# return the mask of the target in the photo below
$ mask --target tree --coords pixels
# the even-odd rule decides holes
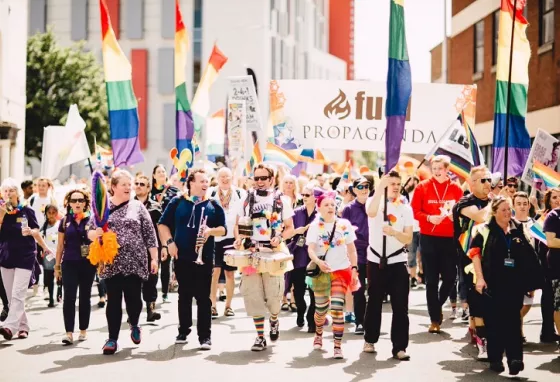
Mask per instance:
[[[60,47],[51,28],[46,33],[33,35],[28,39],[27,50],[27,79],[26,92],[27,96],[26,115],[26,128],[25,143],[27,156],[41,159],[42,151],[43,128],[50,125],[60,125],[64,126],[70,104],[77,104],[80,113],[86,124],[85,132],[92,150],[94,134],[98,143],[107,143],[110,139],[107,114],[107,103],[104,79],[101,65],[97,61],[93,53],[84,51],[84,42],[77,43],[70,47]]]

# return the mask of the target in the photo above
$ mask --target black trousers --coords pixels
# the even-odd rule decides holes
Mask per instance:
[[[170,277],[171,273],[170,268],[171,258],[169,255],[166,260],[160,262],[161,272],[162,289],[162,293],[164,296],[168,294],[169,289]]]
[[[211,338],[211,307],[210,292],[213,268],[213,263],[198,265],[191,261],[177,260],[175,263],[175,272],[179,287],[178,291],[179,297],[178,305],[179,323],[179,333],[189,335],[193,324],[192,317],[192,304],[193,298],[196,299],[197,307],[197,329],[199,341]]]
[[[96,270],[96,268],[86,259],[81,259],[77,261],[63,261],[61,266],[63,277],[64,300],[63,305],[63,312],[65,328],[65,332],[73,332],[75,324],[75,317],[77,293],[79,287],[79,330],[87,330],[89,326],[91,307],[91,292]]]
[[[315,299],[314,292],[309,288],[310,300],[310,305],[307,311],[307,305],[305,299],[305,293],[308,288],[305,281],[306,277],[306,268],[296,268],[291,271],[291,282],[294,287],[294,295],[295,301],[297,308],[297,314],[298,318],[303,318],[305,315],[307,323],[309,327],[315,327],[314,317],[315,311]]]
[[[9,304],[9,303],[6,292],[1,275],[1,271],[0,273],[0,298],[2,302],[4,308],[8,308]]]
[[[367,264],[358,264],[358,273],[361,286],[359,290],[353,293],[354,301],[354,311],[356,319],[356,326],[363,325],[365,319],[366,305],[367,301],[366,300],[365,292],[366,288],[367,272]]]
[[[141,313],[142,309],[141,289],[143,280],[137,275],[131,275],[125,276],[120,274],[106,279],[107,299],[106,318],[107,318],[109,333],[109,339],[118,340],[122,319],[122,300],[124,296],[127,314],[130,321],[130,326],[138,326],[139,317]]]
[[[391,327],[391,339],[393,346],[392,352],[395,354],[402,350],[405,351],[408,346],[409,340],[409,325],[408,308],[409,286],[409,276],[406,263],[389,264],[385,269],[379,269],[379,264],[368,261],[367,267],[368,289],[368,296],[369,298],[364,322],[365,336],[365,341],[371,343],[377,343],[380,335],[382,316],[382,307],[385,294],[389,295],[393,313]]]
[[[553,296],[552,283],[550,279],[546,278],[542,289],[541,304],[542,325],[541,330],[541,337],[553,337],[555,333],[554,318]]]
[[[442,307],[446,302],[455,283],[457,271],[456,264],[457,261],[456,248],[453,238],[439,237],[420,234],[420,242],[424,275],[426,280],[426,296],[429,314],[432,322],[440,323],[442,311]],[[440,276],[441,278],[441,285],[438,290]]]
[[[54,270],[52,270],[44,269],[44,286],[48,288],[47,289],[49,294],[49,303],[54,303]]]
[[[152,274],[150,271],[149,275],[148,280],[144,281],[142,287],[142,292],[143,300],[148,304],[157,300],[157,295],[158,295],[157,291],[158,273]],[[151,257],[148,252],[148,264],[151,264]]]
[[[519,313],[523,305],[523,293],[517,293],[510,291],[504,291],[504,293],[498,294],[490,292],[493,297],[486,300],[486,305],[484,317],[488,344],[488,358],[490,362],[501,362],[505,351],[508,363],[514,360],[523,360],[523,347],[521,329],[521,318]]]

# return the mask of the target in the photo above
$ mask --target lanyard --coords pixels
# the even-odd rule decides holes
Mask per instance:
[[[500,231],[502,235],[503,236],[507,247],[508,253],[508,258],[511,258],[511,245],[512,239],[511,235],[506,235],[500,227]]]
[[[442,199],[446,198],[445,197],[450,183],[448,180],[448,182],[445,189],[443,194],[443,198],[440,198],[438,191],[436,187],[435,182],[431,184],[433,184],[434,190],[438,199],[439,204],[440,203],[444,203],[446,201]]]

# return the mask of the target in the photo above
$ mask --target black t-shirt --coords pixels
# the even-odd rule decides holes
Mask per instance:
[[[479,199],[472,193],[462,197],[453,208],[454,237],[457,244],[457,250],[460,257],[460,261],[465,261],[467,265],[470,261],[466,255],[466,251],[472,239],[472,229],[475,224],[471,219],[461,214],[460,211],[465,208],[475,205],[480,209],[484,208],[488,205],[489,201],[488,199],[484,200]]]
[[[560,238],[560,208],[556,208],[549,213],[546,218],[544,223],[543,230],[545,233],[547,232],[556,233],[556,238]],[[548,275],[553,279],[560,279],[560,248],[549,248],[547,258],[550,271]]]

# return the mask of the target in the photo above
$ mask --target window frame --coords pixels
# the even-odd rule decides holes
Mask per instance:
[[[481,20],[474,24],[473,29],[473,74],[483,73],[484,71],[484,20]],[[482,29],[480,42],[478,39],[478,28],[480,25]],[[478,67],[477,62],[478,60],[481,56],[482,60],[482,67],[480,68]],[[481,49],[480,56],[478,50]]]
[[[547,0],[540,0],[539,3],[539,46],[542,46],[554,43],[554,33],[555,29],[554,24],[554,20],[555,2],[552,3],[551,7],[547,9],[544,7],[548,4]],[[553,31],[551,40],[545,41],[546,36],[545,35],[546,30],[544,26],[545,24],[545,20],[550,14],[552,19],[551,27]]]

